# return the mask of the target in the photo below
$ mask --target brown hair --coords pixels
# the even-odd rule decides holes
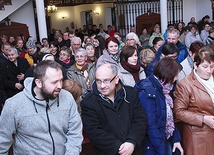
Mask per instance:
[[[198,52],[199,50],[200,49],[205,46],[204,45],[201,41],[193,41],[195,42],[191,43],[189,51],[193,52],[191,53],[193,54]]]
[[[197,52],[194,58],[194,62],[196,63],[196,66],[198,66],[205,61],[210,62],[208,63],[214,62],[214,52],[210,46],[206,46],[202,47],[199,51],[200,52]]]
[[[178,61],[170,57],[164,57],[164,58],[158,61],[154,67],[154,75],[160,80],[164,81],[164,84],[168,83],[172,83],[171,84],[175,81],[173,81],[176,75],[177,76],[179,72],[180,71],[182,70],[182,66],[177,62]]]
[[[127,62],[129,57],[130,57],[134,54],[135,50],[137,53],[137,49],[136,48],[132,46],[127,45],[123,47],[121,52],[120,55],[120,61],[121,65],[123,62]]]
[[[73,96],[76,101],[82,94],[82,87],[75,81],[71,79],[67,79],[63,81],[62,88],[70,92]]]
[[[120,43],[119,42],[117,38],[113,37],[109,37],[108,39],[107,37],[105,44],[105,48],[108,49],[108,45],[110,41],[114,42],[114,43],[118,44],[118,47]]]
[[[72,53],[69,47],[65,46],[64,46],[59,50],[62,51],[66,51],[69,57],[73,56],[72,55]]]

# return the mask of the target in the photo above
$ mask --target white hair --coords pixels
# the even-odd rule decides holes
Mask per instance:
[[[134,40],[135,39],[137,45],[139,43],[139,39],[136,33],[132,32],[131,32],[126,35],[126,39],[127,41],[127,37],[132,36],[133,36]]]

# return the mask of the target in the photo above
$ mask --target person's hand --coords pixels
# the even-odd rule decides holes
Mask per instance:
[[[207,125],[211,128],[214,129],[214,116],[206,115],[205,114],[203,121],[203,123]]]
[[[134,144],[133,144],[129,142],[126,142],[124,143],[120,146],[118,154],[119,153],[121,155],[131,155],[133,152],[134,150],[134,146],[135,148]]]
[[[19,83],[16,83],[15,86],[17,89],[22,90],[23,89],[23,85]]]
[[[180,155],[184,155],[184,152],[182,147],[180,143],[181,142],[177,142],[173,144],[173,148],[172,152],[175,152],[176,148],[179,149],[180,153]]]
[[[17,74],[18,81],[22,81],[24,78],[24,74],[22,73],[18,75]]]

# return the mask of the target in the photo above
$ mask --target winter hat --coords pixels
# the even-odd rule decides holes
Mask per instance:
[[[26,44],[27,49],[28,47],[33,48],[37,47],[36,46],[34,41],[32,40],[28,40]]]

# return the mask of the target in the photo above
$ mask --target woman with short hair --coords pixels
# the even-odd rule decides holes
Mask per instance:
[[[154,73],[150,76],[143,80],[137,83],[135,87],[138,91],[139,95],[139,99],[142,106],[147,113],[148,123],[147,133],[143,143],[144,148],[143,149],[144,155],[172,155],[172,153],[179,150],[181,155],[183,155],[183,150],[180,143],[181,140],[180,135],[178,130],[175,126],[174,121],[172,110],[173,106],[173,101],[169,94],[172,89],[174,84],[178,77],[178,73],[181,71],[182,67],[176,60],[169,57],[165,57],[157,62],[154,68]]]
[[[176,120],[183,122],[183,145],[185,154],[190,155],[209,155],[213,154],[214,150],[213,144],[214,142],[214,81],[213,77],[214,65],[214,52],[210,47],[206,46],[201,48],[194,58],[194,70],[176,85],[176,89],[174,93],[175,98],[174,103],[174,112]]]
[[[105,45],[105,49],[103,51],[103,55],[101,55],[98,59],[96,67],[98,68],[101,65],[107,63],[113,64],[117,66],[118,67],[119,67],[120,57],[120,52],[118,48],[119,48],[119,42],[117,38],[113,37],[110,37],[106,40]]]

